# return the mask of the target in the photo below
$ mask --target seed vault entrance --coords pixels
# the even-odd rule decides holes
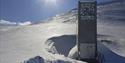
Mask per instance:
[[[96,18],[97,13],[97,6],[96,8],[97,2],[95,1],[90,1],[82,2],[84,1],[79,1],[78,6],[78,34],[77,41],[78,47],[79,57],[81,60],[88,61],[92,61],[96,59],[97,55],[97,38],[96,40],[97,33],[97,29],[96,25],[97,27],[97,21],[96,23],[97,19],[96,21],[97,17]]]

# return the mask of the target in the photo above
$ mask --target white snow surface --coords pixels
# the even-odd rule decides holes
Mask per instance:
[[[0,26],[17,26],[18,24],[18,26],[31,25],[32,24],[31,21],[19,22],[13,22],[5,20],[0,20]]]
[[[70,62],[74,63],[73,62],[83,63],[85,62],[78,61],[68,58],[61,54],[53,54],[47,51],[49,50],[46,49],[51,48],[51,45],[47,46],[45,43],[47,39],[51,37],[64,35],[75,34],[76,30],[74,29],[76,26],[76,24],[71,24],[55,23],[45,23],[43,24],[34,25],[24,26],[7,27],[4,27],[4,31],[3,29],[0,29],[0,63],[18,63],[28,60],[30,58],[32,58],[38,56],[42,57],[44,60],[45,61],[51,61],[49,62],[59,60],[66,62]]]
[[[77,15],[76,11],[74,8],[75,12],[73,12],[71,11],[66,14],[58,15],[49,20],[51,22],[46,23],[42,23],[34,25],[20,26],[0,26],[0,63],[29,63],[27,62],[34,63],[44,63],[42,62],[49,63],[86,63],[84,62],[79,61],[66,57],[66,55],[67,57],[69,52],[72,55],[68,55],[72,57],[73,54],[77,52],[74,51],[76,50],[74,46],[75,46],[75,39],[72,39],[76,37],[71,35],[76,35],[77,31],[77,25],[76,21],[77,21],[76,15]],[[106,53],[107,51],[111,51],[119,57],[117,58],[125,57],[125,27],[125,22],[123,22],[125,19],[123,18],[124,14],[123,16],[124,13],[119,13],[119,11],[121,12],[125,10],[125,8],[123,8],[123,5],[125,5],[125,2],[120,2],[122,3],[117,3],[98,7],[98,18],[97,27],[98,41],[103,43],[103,45],[105,45],[107,49],[106,49],[101,48],[101,50],[105,52],[106,54],[103,55],[107,55],[110,53]],[[120,59],[116,59],[119,61],[115,63],[123,63],[124,63],[125,60],[124,60],[125,58],[122,58],[123,61],[122,61]],[[114,61],[115,62],[116,58],[114,59],[111,58],[109,59]],[[113,56],[113,58],[116,57],[118,57],[117,56]],[[107,57],[111,57],[111,54],[110,56]],[[71,51],[69,50],[72,49]],[[68,41],[67,39],[68,37]],[[121,62],[119,62],[120,60]],[[109,63],[111,63],[110,61]],[[112,14],[109,14],[110,13]],[[64,45],[66,46],[63,46]]]
[[[65,56],[69,54],[67,53],[61,53],[60,50],[63,52],[67,51],[68,50],[66,49],[71,49],[71,45],[69,44],[72,44],[72,48],[74,45],[72,42],[72,41],[76,41],[72,38],[66,38],[68,39],[67,41],[65,37],[73,35],[77,34],[76,33],[76,24],[62,23],[53,22],[51,23],[46,23],[34,25],[24,26],[16,26],[8,27],[6,26],[4,27],[5,28],[1,27],[0,32],[0,62],[3,63],[18,63],[26,61],[31,61],[35,63],[38,63],[33,61],[33,60],[37,61],[34,58],[38,56],[42,57],[45,63],[49,62],[48,63],[52,62],[57,63],[61,62],[70,63],[76,63],[74,62],[85,63],[83,62],[74,60],[67,57]],[[125,28],[121,26],[112,26],[104,25],[106,24],[100,25],[98,23],[98,34],[101,34],[98,40],[102,41],[107,47],[115,53],[121,56],[125,57],[125,52],[124,33],[122,34],[120,33],[123,33],[118,31],[121,30],[119,31],[123,30],[123,32]],[[58,44],[58,46],[54,46],[54,44]],[[114,38],[114,36],[116,37],[120,37],[118,38]],[[69,53],[73,53],[71,52],[70,52],[68,51]],[[106,32],[104,31],[109,30]],[[76,53],[74,50],[73,52]],[[121,35],[116,35],[119,34]],[[65,46],[62,45],[64,44]],[[61,48],[63,49],[58,49]],[[63,37],[64,35],[64,39]],[[68,43],[69,41],[70,43]],[[62,51],[63,50],[65,51]]]
[[[68,55],[69,58],[73,58],[74,59],[78,58],[78,49],[76,44],[70,51]]]

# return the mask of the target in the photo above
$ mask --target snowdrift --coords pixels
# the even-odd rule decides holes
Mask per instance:
[[[121,44],[120,45],[121,42],[122,41],[117,38],[107,35],[98,35],[98,43],[97,48],[98,46],[98,52],[102,54],[100,55],[103,55],[103,59],[102,57],[103,63],[124,63],[125,61],[125,57],[123,54],[122,56],[122,52],[124,55],[123,50],[125,53],[123,45],[125,43]],[[121,56],[120,57],[120,55],[121,55]],[[100,59],[101,59],[101,58],[100,57]]]
[[[63,35],[61,36],[49,38],[46,42],[47,45],[49,45],[53,43],[53,45],[56,50],[58,54],[62,54],[63,55],[68,56],[69,51],[76,45],[76,36],[74,35]],[[51,47],[50,50],[48,51],[51,51]],[[53,50],[53,49],[52,48],[52,50]]]
[[[78,53],[77,53],[78,51],[76,45],[75,47],[76,43],[75,45],[76,40],[76,36],[74,35],[64,35],[60,36],[55,36],[48,39],[45,44],[50,48],[46,48],[47,51],[52,54],[56,54],[67,55],[65,56],[69,55],[67,56],[74,59],[78,58]],[[98,35],[98,52],[103,56],[98,58],[104,62],[102,63],[124,63],[125,61],[125,57],[121,56],[115,53],[118,51],[122,51],[124,49],[120,50],[117,49],[122,47],[117,47],[118,45],[120,46],[122,45],[118,44],[115,43],[116,39],[114,37],[106,35]],[[39,60],[40,62],[39,58],[33,57],[35,58],[32,58],[25,63],[29,63],[27,62],[34,63],[32,62],[36,63],[40,63],[35,60]],[[54,61],[47,61],[50,62],[56,63],[54,62],[60,63],[59,59]],[[70,60],[67,61],[65,60],[61,61],[65,63],[69,62],[67,63],[73,63],[68,61]],[[118,48],[114,51],[114,50],[112,52],[112,49],[116,49],[114,48]],[[108,38],[109,39],[104,39],[104,38]],[[118,42],[120,41],[118,40],[117,40]],[[38,55],[37,57],[39,57]]]
[[[72,10],[64,14],[58,15],[47,20],[46,19],[47,23],[41,23],[33,25],[25,26],[0,26],[0,63],[86,63],[72,59],[71,58],[73,58],[77,57],[78,56],[73,54],[77,54],[77,50],[75,46],[75,42],[76,42],[75,36],[77,32],[77,22],[76,24],[77,18],[77,9],[72,9]],[[124,9],[125,1],[121,1],[109,4],[98,6],[98,19],[97,26],[98,40],[101,44],[98,45],[101,45],[97,47],[101,48],[98,50],[103,54],[106,59],[105,58],[105,63],[124,63],[125,61],[125,35],[124,31],[125,31],[124,15],[125,7]],[[72,57],[70,58],[67,57],[67,56]],[[70,50],[71,48],[71,52]]]

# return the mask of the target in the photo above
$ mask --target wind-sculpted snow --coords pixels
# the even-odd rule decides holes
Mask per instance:
[[[124,19],[125,15],[125,6],[124,8],[125,4],[125,0],[117,0],[117,1],[113,3],[113,2],[109,4],[102,5],[98,6],[97,11],[97,16],[98,24],[100,22],[104,24],[111,25],[124,25],[125,23],[125,17]]]
[[[60,59],[50,60],[46,60],[39,56],[37,56],[35,57],[23,62],[24,63],[85,63],[87,62],[83,62],[81,61],[75,60],[68,58]]]
[[[123,56],[117,55],[120,53],[116,54],[116,51],[120,51],[120,50],[116,50],[120,48],[121,48],[121,50],[124,50],[123,47],[118,47],[118,44],[120,46],[122,45],[118,43],[119,41],[120,43],[120,41],[113,37],[108,35],[104,35],[98,34],[98,52],[103,56],[100,57],[99,55],[99,59],[102,60],[103,63],[124,63],[125,61],[125,57]],[[67,49],[68,49],[68,47],[72,46],[73,45],[69,45],[68,42],[70,42],[70,44],[73,44],[74,41],[77,41],[75,40],[74,39],[75,35],[62,35],[64,36],[60,36],[56,37],[58,36],[50,38],[47,42],[52,43],[58,43],[58,45],[61,45],[57,47],[55,47],[57,46],[53,44],[50,46],[54,47],[54,48],[56,51],[56,53],[52,53],[55,54],[60,54],[58,52],[62,52],[56,49],[62,48],[60,49],[64,51]],[[74,46],[70,51],[67,52],[69,52],[68,57],[75,59],[78,58],[78,54],[77,51],[78,51],[76,46],[75,45],[74,43],[73,47]],[[63,39],[63,42],[65,43],[65,46],[61,46],[64,44],[62,44],[59,43],[62,42],[62,40],[59,39]],[[49,50],[50,51],[54,49],[51,48],[47,50]],[[117,40],[117,41],[117,45],[115,41]],[[116,49],[115,51],[111,49]],[[61,53],[64,54],[65,56],[65,53]],[[65,40],[64,38],[65,36]],[[65,48],[66,46],[67,48]]]
[[[23,62],[24,63],[85,63],[87,62],[80,61],[66,57],[69,53],[69,52],[71,49],[72,48],[75,46],[76,36],[74,35],[64,35],[60,36],[54,36],[50,38],[46,41],[44,45],[45,45],[45,50],[47,54],[48,52],[48,55],[46,55],[50,58],[48,59],[49,58],[45,59],[41,58],[45,55],[39,56],[38,56],[31,58],[30,59]]]
[[[97,6],[97,18],[99,24],[100,22],[100,20],[103,24],[114,25],[120,25],[124,23],[125,23],[125,17],[124,19],[125,15],[125,6],[124,8],[125,4],[125,1],[123,0],[118,0],[120,1],[116,1],[108,3],[109,2],[105,3],[104,1],[105,5],[102,3],[101,4]],[[48,20],[51,22],[66,23],[77,23],[77,18],[78,20],[77,16],[78,18],[77,14],[78,16],[77,12],[78,14],[78,9],[77,8],[73,9],[66,13],[60,14],[55,16]]]
[[[124,48],[123,44],[124,46],[123,42],[121,43],[120,44],[121,40],[119,40],[119,39],[109,35],[102,35],[100,34],[96,37],[98,37],[98,52],[102,54],[100,55],[103,55],[103,59],[101,56],[100,59],[101,61],[102,59],[103,63],[124,63],[125,61],[125,56],[123,55],[122,54],[121,52],[123,52],[123,54],[124,54],[125,51],[124,50],[125,46]],[[47,50],[47,51],[53,54],[58,54],[67,55],[68,53],[68,57],[75,59],[79,57],[78,56],[77,50],[78,52],[76,45],[75,47],[76,36],[74,35],[63,35],[61,36],[55,36],[50,38],[46,41],[46,45],[51,46],[45,49]],[[120,56],[121,54],[122,56]]]
[[[103,36],[101,41],[106,43],[103,43],[111,50],[117,54],[121,56],[125,57],[125,46],[124,48],[125,44],[125,32],[124,34],[125,28],[125,24],[124,26],[125,22],[125,17],[124,19],[125,15],[125,9],[124,4],[125,6],[125,1],[123,0],[118,0],[120,1],[116,1],[113,3],[114,2],[107,4],[103,5],[99,5],[98,7],[97,14],[98,12],[97,16],[98,14],[97,19],[97,30],[98,34],[101,34],[105,36]]]
[[[63,36],[59,36],[59,37],[53,37],[48,39],[46,42],[46,44],[50,46],[51,44],[54,46],[49,49],[48,51],[50,51],[51,53],[55,53],[53,52],[53,49],[57,50],[55,51],[56,53],[61,54],[67,56],[72,47],[73,48],[75,45],[76,44],[76,36],[75,35],[63,35]],[[53,48],[52,50],[51,48]],[[48,43],[50,43],[48,44]],[[57,52],[56,51],[57,51]]]
[[[98,58],[103,61],[101,62],[104,63],[124,63],[125,61],[125,57],[117,55],[117,54],[112,51],[111,50],[111,49],[106,46],[102,45],[104,44],[98,43],[98,52],[102,55]],[[109,44],[109,46],[110,46],[110,45]],[[114,44],[114,46],[115,46],[115,45]]]
[[[98,34],[106,35],[104,36],[103,36],[101,41],[103,42],[107,42],[108,43],[104,43],[109,49],[121,56],[124,56],[125,58],[125,35],[124,30],[125,32],[125,26],[123,25],[115,25],[117,26],[113,25],[109,25],[101,23],[99,24],[98,24],[97,28]]]
[[[77,9],[73,9],[73,10],[68,12],[64,14],[58,15],[54,17],[50,18],[48,23],[40,23],[35,25],[23,26],[0,26],[0,63],[18,63],[22,62],[26,63],[30,62],[31,63],[42,63],[40,62],[49,63],[84,63],[67,57],[68,53],[73,53],[68,51],[74,46],[76,40],[74,35],[77,33],[77,22],[76,24],[77,18]],[[106,5],[102,5],[98,6],[98,14],[97,29],[97,33],[101,35],[98,36],[98,41],[103,43],[101,44],[103,45],[104,43],[104,47],[101,47],[100,51],[104,52],[106,54],[102,54],[104,55],[111,61],[115,61],[112,63],[124,63],[125,58],[125,30],[124,15],[125,7],[124,9],[125,4],[124,0],[123,2],[117,2]],[[78,49],[73,48],[73,51]],[[78,52],[73,52],[76,53]],[[72,56],[74,55],[69,55]]]
[[[98,40],[101,42],[111,50],[117,54],[121,56],[125,57],[125,42],[124,44],[125,40],[125,39],[118,38],[111,36],[105,36],[107,35],[99,37],[98,36]]]
[[[51,49],[51,46],[46,45],[46,43],[45,42],[50,38],[57,36],[73,34],[74,35],[76,31],[76,24],[71,24],[55,23],[43,23],[45,24],[32,25],[26,26],[22,26],[8,27],[2,26],[0,30],[0,62],[3,63],[21,63],[19,62],[25,63],[29,62],[33,63],[42,62],[44,61],[46,63],[56,63],[60,62],[69,63],[86,63],[84,62],[83,62],[71,59],[61,54],[55,54],[51,53],[46,49],[50,47]],[[54,52],[55,52],[54,48],[53,51]],[[64,38],[65,40],[65,37]]]
[[[53,17],[48,19],[48,20],[45,21],[49,22],[47,21],[51,22],[64,23],[76,23],[77,21],[77,10],[78,12],[77,8],[75,8],[65,13],[59,14]]]
[[[46,46],[47,44],[49,48],[46,48],[47,51],[51,54],[56,54],[67,55],[68,53],[68,57],[75,59],[78,58],[77,48],[74,43],[76,40],[75,35],[64,35],[60,36],[56,36],[49,38],[46,42]],[[103,56],[99,56],[99,60],[102,60],[103,63],[124,63],[125,61],[125,57],[119,55],[113,52],[119,51],[121,50],[116,49],[115,51],[111,50],[117,48],[121,48],[123,47],[118,47],[118,45],[121,46],[118,42],[119,42],[121,41],[117,40],[117,45],[115,42],[117,38],[115,38],[111,36],[107,35],[103,35],[99,34],[98,37],[98,52]],[[35,56],[34,58],[29,59],[27,62],[27,63],[31,61],[31,62],[32,63],[32,62],[37,63],[38,57],[37,60]],[[58,60],[50,61],[44,61],[46,62],[61,63],[57,61],[60,61],[59,60],[58,58]],[[60,62],[61,61],[65,63],[73,63],[68,61],[65,62],[65,60],[62,61],[61,59]]]

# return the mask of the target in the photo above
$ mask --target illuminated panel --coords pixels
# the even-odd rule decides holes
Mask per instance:
[[[78,17],[78,49],[80,54],[79,55],[80,57],[84,59],[85,57],[85,59],[89,59],[92,58],[92,59],[96,57],[96,44],[97,46],[96,37],[96,32],[97,34],[96,29],[96,2],[95,1],[93,2],[79,2]]]

